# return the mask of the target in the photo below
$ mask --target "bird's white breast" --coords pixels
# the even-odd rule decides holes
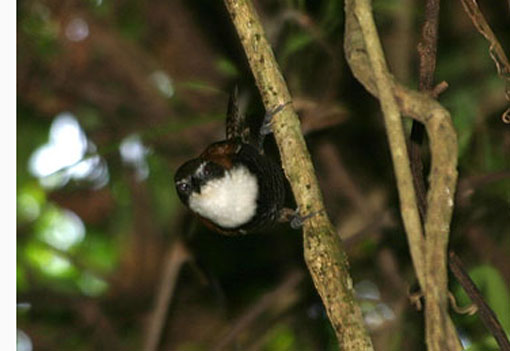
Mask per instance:
[[[200,193],[192,193],[189,198],[189,205],[192,210],[222,227],[227,228],[234,228],[247,223],[254,217],[257,208],[258,186],[257,178],[244,166],[237,166],[224,173],[223,177],[211,180],[201,187]]]

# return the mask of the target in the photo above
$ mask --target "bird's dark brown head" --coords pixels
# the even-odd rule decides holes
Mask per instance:
[[[205,159],[201,157],[186,162],[177,170],[174,179],[175,184],[178,196],[184,204],[188,205],[189,197],[194,193],[200,193],[202,186],[206,184],[209,181],[223,176],[226,170],[220,165],[214,162]]]

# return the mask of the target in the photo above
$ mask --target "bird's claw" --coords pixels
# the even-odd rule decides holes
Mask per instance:
[[[271,126],[274,116],[283,110],[285,106],[291,104],[291,101],[287,102],[279,105],[275,108],[273,110],[267,111],[265,115],[260,129],[259,136],[259,150],[263,150],[263,145],[265,136],[271,134],[272,132]]]
[[[284,222],[290,222],[291,229],[297,229],[301,228],[306,220],[318,214],[324,210],[316,211],[303,216],[299,212],[299,207],[294,210],[287,208],[282,209],[280,216],[279,221]]]

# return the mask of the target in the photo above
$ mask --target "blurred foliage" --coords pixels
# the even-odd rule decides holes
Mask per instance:
[[[263,110],[243,53],[221,1],[176,1],[94,0],[84,1],[22,0],[17,5],[17,254],[18,350],[141,350],[170,254],[177,244],[184,246],[190,260],[181,267],[162,332],[159,350],[206,351],[225,341],[231,329],[241,326],[226,350],[336,350],[336,342],[321,303],[308,276],[281,296],[264,305],[264,296],[283,287],[288,276],[295,270],[306,272],[299,233],[281,225],[265,233],[237,238],[222,237],[203,228],[179,203],[173,185],[173,170],[212,142],[223,138],[223,120],[229,91],[238,83],[242,104],[252,124],[259,125]],[[259,0],[256,5],[290,87],[318,173],[328,212],[343,238],[364,314],[377,350],[423,350],[423,317],[407,301],[407,287],[416,283],[398,213],[398,201],[379,106],[352,77],[342,54],[343,2],[338,0]],[[475,30],[458,1],[442,3],[436,81],[447,80],[449,88],[439,99],[451,112],[459,137],[459,188],[450,245],[464,261],[473,278],[509,333],[510,231],[510,128],[499,119],[506,106],[504,87],[489,56],[487,43]],[[388,60],[396,76],[410,86],[417,87],[417,46],[423,15],[423,3],[412,0],[376,1],[374,7]],[[476,316],[456,316],[456,326],[471,351],[497,349],[497,345]],[[507,7],[504,1],[481,7],[504,48],[510,48]],[[470,302],[453,278],[450,284],[461,306]],[[259,310],[252,323],[242,326],[241,319]],[[268,150],[276,149],[270,139]]]

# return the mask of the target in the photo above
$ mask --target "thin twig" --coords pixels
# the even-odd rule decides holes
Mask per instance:
[[[422,39],[418,46],[418,50],[420,58],[419,85],[419,89],[424,92],[431,91],[434,85],[434,75],[436,64],[437,42],[439,20],[440,0],[427,0],[425,4],[425,20],[422,29]]]
[[[156,300],[145,338],[143,350],[148,351],[156,351],[159,344],[163,328],[166,318],[168,310],[175,288],[177,279],[183,263],[190,259],[190,253],[180,240],[175,242],[168,252],[165,259],[161,282],[157,293]]]
[[[325,170],[325,179],[328,188],[332,188],[334,192],[336,192],[348,198],[351,204],[366,218],[372,215],[373,211],[367,198],[363,193],[358,185],[351,176],[344,165],[342,158],[336,147],[330,142],[320,142],[317,148],[318,160],[322,163]]]
[[[459,183],[456,198],[457,196],[457,202],[464,203],[465,206],[466,201],[476,190],[476,189],[492,183],[507,179],[510,179],[510,170],[504,170],[500,171],[481,175],[476,175],[468,177],[464,177]]]
[[[219,340],[212,349],[214,351],[226,350],[228,345],[232,343],[240,333],[250,327],[260,315],[273,305],[290,294],[304,278],[304,274],[300,271],[294,271],[289,274],[274,290],[262,296],[259,300],[232,323],[233,327],[223,336]]]
[[[440,0],[427,0],[425,6],[425,20],[422,29],[422,39],[418,46],[418,50],[420,62],[419,79],[419,90],[425,92],[432,92],[434,85],[434,74],[436,65],[437,39],[439,19]],[[426,190],[425,181],[423,173],[423,162],[420,148],[423,142],[424,134],[424,125],[413,119],[410,141],[410,158],[414,184],[417,194],[418,206],[423,223],[425,222],[427,205],[426,198]]]
[[[510,104],[510,63],[499,41],[486,20],[479,8],[476,0],[460,0],[466,12],[471,19],[476,29],[490,42],[489,54],[496,66],[498,74],[505,82],[505,97]],[[504,123],[510,123],[510,106],[502,114],[501,118]]]
[[[451,250],[449,253],[449,267],[459,283],[464,289],[471,300],[478,308],[480,318],[485,326],[494,337],[502,351],[510,351],[510,342],[505,332],[495,314],[485,301],[482,295],[474,283],[465,270],[462,262],[458,256]]]

